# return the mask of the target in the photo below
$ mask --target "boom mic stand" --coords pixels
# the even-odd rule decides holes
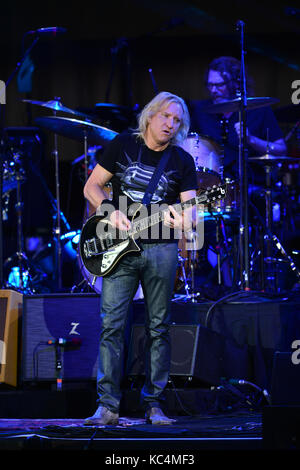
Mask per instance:
[[[246,80],[244,56],[245,55],[244,42],[244,31],[245,23],[240,20],[237,24],[237,28],[240,32],[241,58],[241,65],[240,88],[241,94],[239,114],[240,128],[239,155],[239,176],[241,185],[240,198],[240,275],[241,289],[248,291],[250,290],[249,277],[250,270],[249,255],[249,231],[248,208],[248,174],[247,169],[248,161],[248,154],[246,146],[246,134],[247,130],[246,121],[247,94],[246,87]]]

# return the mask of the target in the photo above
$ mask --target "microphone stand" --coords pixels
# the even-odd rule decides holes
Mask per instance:
[[[240,32],[241,58],[241,68],[240,87],[241,95],[239,115],[240,125],[239,159],[239,176],[241,185],[240,198],[240,264],[241,288],[246,291],[250,290],[249,279],[250,268],[249,257],[249,231],[248,208],[248,174],[247,170],[248,158],[248,153],[246,145],[247,131],[246,118],[247,98],[246,83],[245,64],[244,57],[245,53],[244,44],[244,31],[245,23],[240,20],[237,24],[237,28]]]
[[[0,130],[1,134],[0,141],[0,289],[4,287],[3,264],[3,203],[2,199],[3,191],[3,165],[5,154],[5,139],[4,135],[5,123],[5,100],[2,99],[2,94],[5,93],[9,85],[23,64],[25,60],[38,41],[40,36],[37,36],[32,43],[27,49],[24,53],[21,59],[17,64],[14,70],[5,83],[5,87],[4,90],[0,89],[0,115]]]

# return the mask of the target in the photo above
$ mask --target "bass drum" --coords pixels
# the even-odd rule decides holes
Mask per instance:
[[[189,153],[194,158],[197,174],[198,186],[199,190],[217,185],[221,182],[222,162],[222,158],[223,154],[220,146],[207,136],[202,136],[196,133],[190,133],[184,141],[182,142],[181,147]]]

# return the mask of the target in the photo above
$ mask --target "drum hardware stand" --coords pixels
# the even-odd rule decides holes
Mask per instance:
[[[186,259],[179,255],[178,256],[178,260],[181,267],[183,277],[184,285],[185,290],[186,294],[184,297],[186,299],[191,299],[191,296],[189,291],[189,287],[186,274],[185,266],[184,266]]]
[[[239,179],[241,183],[240,200],[240,278],[241,288],[247,291],[250,291],[250,277],[249,248],[249,231],[248,208],[248,181],[247,168],[248,154],[246,146],[247,131],[246,120],[247,95],[246,88],[246,83],[245,64],[244,57],[245,53],[244,44],[244,29],[245,23],[241,20],[237,22],[237,28],[240,32],[241,56],[241,72],[240,83],[241,87],[239,116],[240,128],[239,151]]]
[[[5,154],[5,147],[3,131],[4,127],[3,123],[4,119],[3,115],[4,113],[4,106],[0,101],[0,114],[1,112],[0,121],[1,138],[0,147],[0,289],[4,288],[3,261],[3,210],[6,208],[3,204],[3,169]]]
[[[60,199],[60,188],[59,165],[58,142],[58,137],[56,133],[54,135],[54,149],[51,155],[54,155],[55,165],[55,173],[56,195],[56,222],[54,230],[55,240],[55,263],[57,279],[57,285],[59,292],[62,288],[62,260],[61,237],[61,222]],[[53,99],[60,101],[60,97],[56,97]],[[53,111],[54,116],[56,116],[56,110]]]
[[[191,234],[191,240],[194,246],[194,249],[190,250],[191,252],[191,292],[189,295],[190,298],[193,303],[197,302],[197,297],[199,297],[200,293],[196,292],[195,289],[195,275],[196,255],[196,251],[195,246],[197,243],[197,236],[195,231],[194,230]]]
[[[84,131],[84,162],[85,168],[84,173],[85,183],[87,182],[88,176],[89,161],[88,158],[91,158],[88,153],[88,144],[87,133],[85,129]],[[81,273],[83,278],[82,279],[78,284],[74,284],[72,287],[70,292],[73,293],[81,286],[85,286],[89,291],[90,287],[92,290],[97,280],[97,276],[94,276],[91,285],[90,284],[83,274]],[[83,218],[83,223],[85,223],[85,220],[90,216],[89,209],[89,202],[87,199],[86,202]],[[77,251],[77,255],[79,258],[79,243],[78,246]],[[84,287],[81,290],[82,293],[84,291]]]
[[[264,239],[266,240],[266,257],[264,257],[264,253],[262,253],[264,263],[268,263],[271,265],[275,262],[276,264],[279,260],[275,257],[273,257],[272,242],[276,244],[274,245],[289,265],[291,269],[296,275],[299,283],[300,279],[300,272],[292,259],[286,252],[280,241],[277,236],[273,232],[273,220],[272,213],[273,215],[272,198],[272,169],[271,164],[266,163],[265,166],[266,181],[265,200],[265,224],[261,217],[261,223],[265,231]]]
[[[48,187],[44,178],[40,171],[34,163],[30,160],[30,165],[31,169],[40,180],[44,188],[50,202],[53,212],[53,217],[52,215],[53,220],[57,218],[59,213],[59,224],[57,224],[57,220],[53,223],[57,226],[59,226],[59,233],[61,229],[61,222],[63,222],[66,230],[70,230],[70,226],[64,214],[60,209],[59,202],[56,197],[55,199]],[[56,243],[55,250],[55,256],[57,256],[57,237],[54,243]],[[58,234],[57,228],[53,228],[53,233]],[[57,181],[57,191],[59,191],[59,178]],[[61,237],[59,237],[59,244],[61,248]],[[58,172],[58,164],[57,167],[57,177],[59,177]],[[57,164],[57,158],[56,161]]]
[[[22,216],[24,204],[22,201],[21,192],[21,182],[24,178],[24,172],[22,171],[21,164],[17,159],[16,161],[16,166],[17,170],[16,174],[17,186],[17,194],[15,207],[17,215],[17,252],[11,257],[5,260],[4,266],[10,262],[16,257],[18,261],[18,265],[19,271],[17,277],[17,285],[12,286],[19,291],[25,293],[31,294],[33,293],[28,285],[27,288],[24,283],[24,275],[28,270],[28,259],[25,253],[24,248],[24,242],[23,229]],[[7,282],[7,286],[9,285]]]
[[[20,166],[17,172],[17,202],[15,206],[17,214],[17,221],[18,243],[18,250],[17,255],[19,263],[20,281],[20,288],[22,292],[24,288],[23,269],[23,260],[27,258],[24,252],[24,240],[22,226],[22,218],[23,204],[21,196],[21,177]]]
[[[40,39],[39,35],[37,35],[25,52],[6,82],[5,85],[0,88],[0,134],[1,132],[0,141],[0,289],[4,287],[3,265],[4,265],[3,260],[3,205],[2,201],[3,187],[3,166],[5,151],[5,139],[4,135],[5,115],[5,96],[7,93],[7,89],[13,79],[22,66],[24,62],[34,47]],[[22,42],[25,36],[27,33],[23,34]]]
[[[209,211],[211,215],[215,220],[216,226],[216,245],[215,252],[217,256],[217,282],[219,286],[222,284],[222,266],[228,257],[229,255],[229,250],[224,221],[222,213],[217,213],[213,212],[211,206],[209,206]],[[222,261],[222,253],[221,255],[222,247],[222,240],[225,247],[225,256]],[[230,274],[230,286],[232,286],[232,277]],[[223,280],[225,277],[223,273]]]

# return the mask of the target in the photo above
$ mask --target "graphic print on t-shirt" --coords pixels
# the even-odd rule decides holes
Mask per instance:
[[[143,164],[140,160],[140,153],[137,161],[133,161],[125,150],[124,153],[128,162],[127,166],[117,161],[117,164],[120,168],[121,171],[116,173],[116,175],[119,179],[121,184],[121,189],[124,194],[129,197],[132,201],[140,203],[142,200],[146,189],[149,183],[155,169],[155,167]],[[154,203],[158,203],[164,200],[171,185],[177,183],[170,177],[177,171],[172,170],[168,172],[163,172],[153,194],[151,202]]]

